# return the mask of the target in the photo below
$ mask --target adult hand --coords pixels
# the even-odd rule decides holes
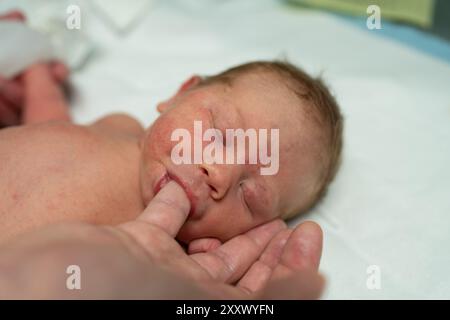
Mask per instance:
[[[7,79],[0,74],[0,128],[9,126],[22,124],[21,117],[24,104],[24,98],[25,92],[22,73],[19,75],[11,79]],[[69,70],[63,63],[56,61],[47,64],[48,67],[53,77],[59,84],[63,84],[69,75]],[[19,11],[12,11],[0,16],[0,20],[4,20],[25,22],[25,16]]]
[[[106,298],[187,299],[242,299],[253,298],[286,299],[318,299],[323,286],[323,280],[317,273],[322,247],[322,234],[320,228],[312,222],[303,223],[292,230],[279,220],[266,223],[209,250],[188,254],[174,238],[188,216],[189,202],[182,188],[174,182],[169,182],[155,197],[137,220],[114,227],[104,227],[74,224],[44,229],[16,240],[0,249],[0,287],[5,288],[6,294],[3,298]],[[74,264],[79,266],[81,271],[81,290],[70,290],[66,289],[67,267]]]

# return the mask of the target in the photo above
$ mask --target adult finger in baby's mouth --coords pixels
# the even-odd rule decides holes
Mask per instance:
[[[174,181],[172,180],[164,186],[152,200],[141,215],[136,219],[158,226],[172,236],[175,237],[181,227],[187,218],[190,210],[190,202],[183,188]]]

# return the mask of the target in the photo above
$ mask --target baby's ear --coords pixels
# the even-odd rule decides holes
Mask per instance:
[[[171,99],[168,100],[163,102],[158,103],[157,107],[157,111],[160,113],[162,113],[166,111],[170,105]]]
[[[178,90],[176,94],[169,99],[165,101],[158,104],[157,107],[158,112],[162,113],[165,112],[172,103],[175,98],[182,94],[186,91],[193,88],[198,85],[201,81],[201,77],[197,75],[193,75],[187,80],[183,82],[183,83]]]
[[[183,93],[188,90],[193,88],[198,85],[201,81],[202,80],[200,76],[196,75],[193,75],[187,80],[183,82],[177,93],[177,95]]]

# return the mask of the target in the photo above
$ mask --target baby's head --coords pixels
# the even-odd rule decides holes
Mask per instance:
[[[213,237],[224,241],[255,226],[279,217],[285,219],[306,211],[321,199],[338,168],[342,142],[342,118],[335,100],[320,80],[311,77],[291,64],[284,62],[254,62],[238,66],[211,77],[193,77],[184,83],[176,94],[167,101],[158,105],[160,116],[147,131],[142,143],[141,184],[144,200],[147,204],[165,183],[171,178],[184,187],[192,205],[190,216],[178,235],[179,240],[186,242],[202,237]],[[258,156],[258,163],[250,163],[247,155],[245,164],[194,160],[194,153],[199,150],[212,155],[205,150],[214,144],[198,136],[198,131],[194,131],[194,120],[204,133],[212,127],[225,136],[226,129],[254,129],[257,133],[266,128],[268,135],[269,154],[278,147],[279,157],[277,173],[270,175],[261,175],[262,164]],[[193,148],[190,156],[185,149],[180,153],[181,136],[186,138],[183,132],[193,139],[183,141],[184,145]],[[271,129],[279,129],[279,146],[271,145]],[[189,164],[173,161],[175,152],[192,160]],[[233,146],[224,144],[223,155]],[[247,140],[245,154],[249,155],[249,140]],[[232,151],[239,152],[235,146]]]

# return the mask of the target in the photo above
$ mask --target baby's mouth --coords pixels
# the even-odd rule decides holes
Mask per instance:
[[[166,172],[163,176],[159,179],[154,187],[153,193],[155,197],[157,193],[171,180]]]
[[[196,210],[196,198],[189,187],[177,176],[168,172],[166,172],[158,181],[155,186],[153,191],[155,196],[166,184],[172,180],[174,181],[181,186],[184,190],[190,202],[190,207],[189,218],[194,218],[195,216]]]

